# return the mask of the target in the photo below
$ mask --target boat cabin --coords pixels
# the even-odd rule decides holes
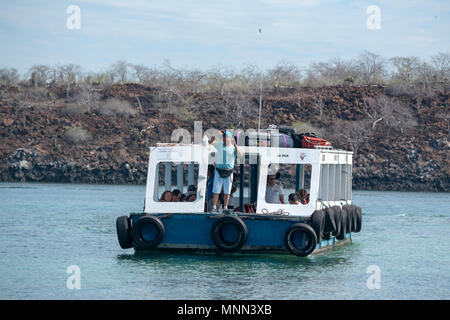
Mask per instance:
[[[256,215],[284,215],[304,217],[309,217],[316,210],[338,205],[351,204],[352,194],[352,152],[332,149],[331,147],[299,148],[289,148],[250,146],[238,146],[244,153],[244,157],[238,157],[234,169],[234,178],[233,183],[236,191],[232,195],[229,206],[239,212],[244,212],[243,208],[251,205]],[[160,144],[155,147],[151,147],[150,151],[144,213],[206,213],[208,166],[214,165],[216,149],[208,144]],[[267,176],[280,173],[276,183],[282,186],[284,193],[284,203],[266,203]],[[304,188],[309,195],[309,202],[305,204],[289,204],[288,195]],[[186,197],[185,201],[171,202],[160,201],[164,191],[172,191],[179,189]]]

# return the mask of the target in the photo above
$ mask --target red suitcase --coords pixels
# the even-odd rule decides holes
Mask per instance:
[[[329,146],[330,144],[328,141],[320,138],[305,136],[304,135],[302,140],[301,147],[304,148],[313,148],[318,145],[319,146]]]

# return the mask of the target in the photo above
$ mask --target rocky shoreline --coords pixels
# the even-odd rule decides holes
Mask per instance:
[[[232,108],[236,97],[191,94],[189,107],[185,110],[180,109],[174,113],[165,111],[166,102],[159,89],[130,84],[114,86],[101,92],[102,99],[112,96],[129,102],[139,113],[126,117],[87,112],[75,114],[64,114],[60,110],[71,101],[61,98],[51,107],[24,107],[12,99],[0,100],[0,181],[85,183],[106,184],[145,184],[148,158],[148,147],[160,141],[170,141],[171,132],[177,128],[184,128],[193,133],[193,120],[203,120],[203,128],[219,128],[232,126],[234,120],[231,115],[221,123],[219,115],[224,111],[223,106]],[[353,188],[361,190],[422,191],[450,192],[450,168],[449,157],[450,145],[448,141],[447,122],[438,115],[449,112],[449,94],[445,93],[423,101],[420,111],[415,110],[415,98],[410,96],[394,97],[412,109],[418,124],[401,133],[387,133],[386,128],[376,131],[369,140],[362,143],[354,160],[353,175]],[[324,120],[318,120],[317,110],[312,109],[307,100],[316,89],[307,87],[297,91],[276,92],[264,97],[263,112],[263,124],[290,125],[302,121],[321,126],[339,119],[355,121],[363,117],[363,98],[385,95],[384,87],[355,87],[338,86],[320,88],[328,118]],[[67,130],[75,126],[83,127],[92,137],[79,145],[67,142]],[[245,97],[245,101],[257,108],[257,97]],[[343,142],[339,147],[349,149],[349,145]],[[188,116],[180,116],[178,112],[189,112]],[[256,124],[249,119],[247,127]]]

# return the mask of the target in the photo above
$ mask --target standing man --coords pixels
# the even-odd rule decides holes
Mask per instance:
[[[213,202],[212,211],[217,213],[217,205],[220,193],[223,187],[224,197],[224,210],[228,210],[228,202],[229,202],[232,185],[234,162],[238,155],[240,157],[244,154],[239,149],[230,131],[225,131],[223,134],[223,142],[213,142],[217,151],[217,155],[216,168],[214,176],[213,189]]]

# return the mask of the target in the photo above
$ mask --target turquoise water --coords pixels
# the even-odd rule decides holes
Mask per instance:
[[[135,254],[132,249],[122,250],[118,245],[115,228],[116,216],[142,211],[145,186],[125,186],[7,183],[0,183],[0,299],[450,299],[450,193],[415,193],[354,191],[354,202],[363,209],[363,232],[353,235],[353,245],[326,254],[308,258],[269,255],[226,257],[211,255],[196,255],[174,254],[152,255]],[[80,267],[80,290],[67,289],[66,281],[70,275],[66,271],[71,264]],[[379,267],[379,289],[369,289],[366,282],[371,275],[366,269],[373,264]]]

